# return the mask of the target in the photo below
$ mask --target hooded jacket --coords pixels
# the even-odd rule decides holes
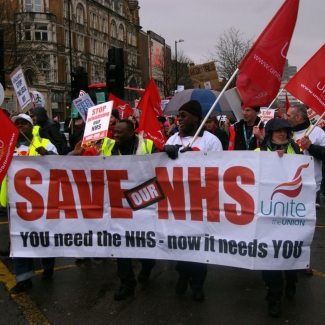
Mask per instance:
[[[37,124],[47,132],[51,138],[51,140],[56,147],[58,152],[60,155],[64,155],[68,152],[66,152],[67,147],[66,140],[64,134],[61,133],[60,128],[60,124],[56,121],[48,117],[47,114],[46,110],[42,107],[36,107],[30,111],[31,114],[37,116]]]

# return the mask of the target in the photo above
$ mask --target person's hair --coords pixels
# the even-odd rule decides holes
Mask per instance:
[[[304,121],[308,119],[307,108],[303,105],[292,105],[294,106],[289,107],[294,109],[294,112],[295,116],[299,114],[303,117],[302,118]]]
[[[158,117],[158,121],[162,122],[160,123],[165,123],[166,121],[166,117],[164,116],[158,116],[157,119]]]
[[[118,121],[119,125],[121,123],[126,123],[128,128],[132,130],[134,130],[134,124],[131,120],[127,119],[122,119]]]
[[[232,124],[236,123],[237,120],[236,119],[234,116],[228,115],[227,117],[230,123]]]

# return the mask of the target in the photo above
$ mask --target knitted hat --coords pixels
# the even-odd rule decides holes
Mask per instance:
[[[190,100],[184,104],[179,108],[179,112],[182,111],[186,111],[195,116],[202,118],[202,108],[200,103],[196,100]]]
[[[111,115],[115,117],[115,118],[119,120],[120,119],[119,114],[119,113],[118,109],[114,109],[116,108],[112,109]]]

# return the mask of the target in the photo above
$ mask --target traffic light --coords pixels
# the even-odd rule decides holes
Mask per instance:
[[[108,61],[106,64],[106,85],[108,93],[113,93],[117,98],[123,99],[124,95],[124,65],[123,48],[116,48],[114,47],[108,51]]]
[[[5,91],[6,89],[5,77],[4,64],[4,30],[2,29],[0,29],[0,81]]]
[[[79,66],[78,67],[74,67],[72,72],[71,73],[71,93],[72,99],[78,98],[79,96],[80,91],[82,90],[86,92],[88,91],[88,74],[83,67]]]

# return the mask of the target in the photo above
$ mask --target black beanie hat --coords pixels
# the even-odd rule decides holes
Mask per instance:
[[[196,100],[191,100],[183,104],[179,109],[179,111],[186,111],[195,116],[202,118],[202,108],[200,103]]]
[[[111,115],[115,117],[116,119],[120,120],[119,113],[118,109],[114,109],[116,108],[112,109]]]

